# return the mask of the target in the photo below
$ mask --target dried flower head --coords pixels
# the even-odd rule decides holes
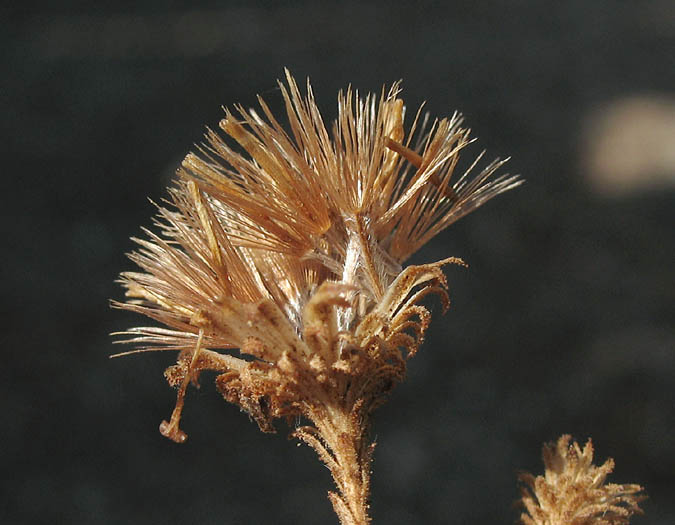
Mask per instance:
[[[397,83],[379,96],[361,97],[350,89],[338,96],[338,117],[328,130],[315,103],[310,84],[304,97],[287,71],[287,84],[279,83],[286,109],[288,130],[279,123],[263,100],[258,98],[262,114],[238,106],[220,122],[220,127],[238,146],[209,129],[206,144],[184,159],[167,207],[159,207],[155,233],[146,229],[147,239],[135,239],[141,248],[130,257],[143,271],[121,274],[129,301],[115,305],[144,314],[166,327],[140,327],[127,331],[139,351],[179,350],[177,364],[166,370],[167,381],[179,390],[173,417],[160,426],[162,434],[180,443],[186,438],[178,424],[188,383],[196,384],[202,370],[217,372],[216,384],[225,399],[241,407],[266,431],[273,431],[274,419],[302,417],[311,424],[296,429],[293,434],[313,447],[332,472],[340,493],[330,497],[343,523],[365,523],[371,450],[366,434],[369,414],[404,377],[407,359],[417,352],[430,321],[430,312],[420,302],[433,293],[448,307],[447,285],[442,265],[463,262],[456,258],[403,269],[402,263],[435,235],[494,196],[521,183],[517,176],[490,177],[505,161],[495,160],[473,176],[479,158],[460,176],[454,174],[460,152],[471,140],[458,115],[431,123],[418,111],[407,134],[404,129],[404,107]]]
[[[525,484],[522,488],[522,502],[528,512],[521,515],[523,525],[616,525],[627,524],[632,515],[641,512],[638,503],[644,499],[643,488],[634,484],[605,484],[606,477],[613,471],[614,463],[610,457],[601,467],[593,465],[593,448],[590,438],[582,450],[577,442],[570,443],[572,436],[564,435],[555,443],[544,444],[542,453],[545,466],[545,475],[535,477],[528,473],[520,474],[520,480]]]

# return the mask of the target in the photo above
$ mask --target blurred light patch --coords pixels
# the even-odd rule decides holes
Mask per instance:
[[[675,98],[668,95],[643,95],[623,98],[594,110],[587,119],[582,138],[582,171],[590,188],[596,193],[609,196],[621,196],[675,186]]]

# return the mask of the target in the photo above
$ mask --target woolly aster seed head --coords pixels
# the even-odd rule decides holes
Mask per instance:
[[[441,267],[458,259],[402,269],[403,262],[439,232],[492,197],[522,183],[516,176],[491,177],[504,161],[493,161],[475,176],[471,174],[479,159],[459,177],[454,174],[460,152],[471,140],[458,115],[430,123],[418,113],[407,135],[404,129],[404,107],[397,84],[377,96],[361,97],[350,89],[338,95],[338,115],[329,132],[316,105],[310,84],[303,98],[292,76],[286,71],[287,84],[279,84],[286,108],[289,129],[282,127],[260,97],[260,113],[237,106],[235,114],[227,110],[219,127],[240,146],[236,149],[213,130],[206,132],[207,143],[184,159],[167,206],[160,206],[155,224],[157,233],[145,229],[147,239],[134,239],[141,247],[129,257],[143,270],[121,274],[128,301],[114,305],[146,315],[167,327],[137,327],[126,332],[139,350],[179,350],[178,363],[165,372],[169,383],[178,388],[178,401],[170,422],[162,422],[161,433],[179,442],[186,438],[178,426],[187,385],[203,370],[217,371],[216,383],[223,396],[250,414],[264,431],[271,431],[274,418],[304,416],[316,423],[338,406],[351,412],[355,421],[367,421],[367,416],[405,372],[405,362],[420,346],[431,317],[427,309],[418,303],[428,294],[437,294],[447,307],[447,285]],[[317,448],[317,442],[308,431],[298,435]],[[246,359],[223,352],[238,348]]]
[[[528,511],[521,515],[521,522],[525,525],[621,525],[628,524],[630,517],[636,513],[641,513],[638,503],[644,499],[643,488],[635,484],[605,484],[606,477],[613,471],[614,463],[610,457],[601,467],[593,465],[593,448],[590,438],[582,450],[577,442],[570,443],[572,436],[564,435],[555,443],[544,444],[542,456],[545,464],[545,475],[535,477],[528,473],[521,474],[519,478],[524,485],[522,489],[522,503]]]

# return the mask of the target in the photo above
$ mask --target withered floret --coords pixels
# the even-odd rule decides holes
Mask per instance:
[[[367,437],[369,415],[405,375],[407,361],[422,344],[431,316],[422,299],[434,294],[448,307],[447,285],[442,266],[463,261],[454,257],[434,263],[403,268],[403,263],[435,235],[494,196],[521,183],[517,176],[490,177],[505,161],[493,161],[472,177],[478,159],[461,175],[454,174],[460,153],[471,141],[458,115],[430,123],[418,112],[407,135],[404,129],[404,107],[397,84],[377,96],[360,97],[350,89],[338,96],[338,116],[329,131],[324,124],[308,82],[305,98],[287,71],[287,84],[279,83],[290,129],[281,126],[264,101],[259,99],[261,114],[239,107],[226,113],[219,127],[239,145],[230,144],[214,131],[207,131],[207,143],[184,159],[168,205],[159,207],[155,231],[145,230],[147,239],[135,239],[141,248],[130,257],[143,271],[122,273],[128,301],[115,305],[146,315],[167,327],[137,327],[126,332],[139,351],[179,350],[178,363],[165,371],[168,382],[179,390],[171,420],[162,422],[161,434],[181,443],[187,436],[178,428],[187,387],[203,371],[217,372],[216,385],[226,400],[239,406],[268,433],[278,418],[304,418],[309,424],[295,429],[294,435],[314,448],[329,467],[340,491],[330,497],[343,523],[366,523],[371,447]]]
[[[535,477],[528,473],[521,474],[520,479],[523,484],[521,501],[527,512],[522,514],[521,521],[524,525],[626,525],[633,514],[642,512],[638,505],[644,498],[643,488],[635,484],[610,484],[605,482],[608,475],[613,471],[614,463],[611,458],[599,467],[593,464],[593,448],[590,438],[582,450],[577,442],[571,442],[571,436],[564,435],[555,443],[544,444],[542,456],[545,466],[545,475]]]

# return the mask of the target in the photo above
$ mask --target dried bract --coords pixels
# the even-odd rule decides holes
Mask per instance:
[[[543,446],[543,458],[545,465],[545,475],[535,477],[527,473],[520,474],[522,484],[522,503],[528,511],[521,516],[521,522],[525,525],[618,525],[627,524],[632,515],[641,512],[638,503],[644,499],[643,488],[634,484],[605,484],[607,475],[611,473],[614,467],[613,459],[609,459],[601,466],[593,466],[593,448],[590,439],[582,450],[577,442],[570,443],[572,436],[564,435],[555,443],[549,443]]]
[[[129,301],[115,305],[146,315],[166,326],[133,328],[127,332],[140,351],[179,350],[178,363],[166,370],[167,381],[178,389],[178,400],[170,421],[161,423],[161,433],[178,442],[186,440],[178,425],[187,387],[205,370],[217,372],[216,385],[224,397],[248,413],[264,431],[272,431],[275,418],[303,418],[310,424],[296,429],[293,434],[313,447],[330,469],[340,492],[330,497],[343,523],[366,523],[369,468],[372,446],[367,439],[369,415],[404,376],[407,359],[419,349],[430,321],[430,311],[420,302],[433,293],[448,307],[447,285],[442,266],[463,261],[453,258],[403,269],[402,264],[433,236],[492,197],[521,183],[517,176],[490,177],[504,162],[494,161],[472,176],[477,161],[459,177],[455,173],[460,151],[471,142],[458,114],[429,124],[419,111],[407,134],[404,130],[404,107],[397,84],[379,96],[360,97],[350,89],[338,96],[338,118],[327,130],[308,82],[304,98],[288,72],[286,84],[280,83],[289,129],[281,125],[261,98],[260,113],[236,106],[236,114],[228,111],[219,126],[232,142],[209,129],[206,144],[185,158],[167,206],[160,206],[154,232],[146,230],[147,239],[135,239],[141,248],[130,257],[143,271],[121,274]],[[240,358],[230,352],[239,348]]]

